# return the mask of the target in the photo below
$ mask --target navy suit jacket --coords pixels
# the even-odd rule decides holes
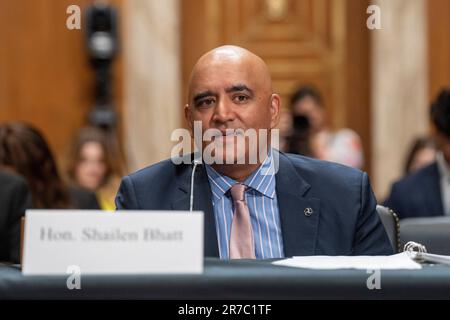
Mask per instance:
[[[440,176],[437,164],[436,162],[422,169],[405,177],[393,184],[390,195],[383,205],[389,207],[397,213],[400,219],[418,217],[426,217],[441,216],[444,212],[440,184]]]
[[[299,156],[279,153],[279,170],[276,175],[276,188],[285,256],[316,255],[387,255],[393,253],[388,237],[376,211],[376,200],[371,189],[366,173],[340,165]],[[192,165],[188,164],[174,165],[170,159],[143,169],[123,178],[116,200],[117,209],[174,210],[189,210],[190,184]],[[215,222],[209,182],[204,165],[196,169],[194,196],[194,210],[204,211],[204,222],[205,256],[219,256]],[[304,213],[306,208],[311,208],[314,212],[309,216]]]

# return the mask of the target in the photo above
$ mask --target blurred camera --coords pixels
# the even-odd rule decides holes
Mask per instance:
[[[112,60],[118,51],[117,26],[117,11],[112,7],[103,3],[96,3],[86,9],[86,39],[88,51],[92,59],[107,60]]]

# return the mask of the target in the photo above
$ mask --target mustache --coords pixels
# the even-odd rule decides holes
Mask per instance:
[[[207,129],[213,131],[211,135],[213,137],[232,136],[244,136],[245,130],[241,128],[234,128],[220,129],[216,129],[212,128],[214,129]]]

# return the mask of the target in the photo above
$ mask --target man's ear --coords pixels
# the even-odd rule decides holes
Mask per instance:
[[[186,122],[188,127],[191,132],[192,135],[193,133],[193,125],[191,112],[189,103],[188,105],[187,103],[184,108],[184,113]]]
[[[279,95],[277,94],[272,94],[271,97],[270,113],[271,115],[271,128],[275,128],[278,124],[280,116],[281,99]]]

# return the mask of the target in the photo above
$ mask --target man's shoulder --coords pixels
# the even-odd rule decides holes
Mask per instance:
[[[437,165],[435,162],[425,167],[400,179],[394,183],[394,187],[399,190],[408,191],[415,189],[419,189],[423,188],[423,183],[430,179],[438,179],[438,174],[439,176]]]
[[[340,164],[311,158],[299,155],[283,153],[279,153],[280,157],[284,157],[294,168],[300,176],[307,178],[311,177],[312,180],[321,179],[327,179],[327,181],[349,181],[349,179],[361,179],[362,172],[360,170],[348,167]],[[160,183],[169,179],[170,180],[182,174],[191,164],[192,155],[182,157],[167,159],[146,167],[130,174],[128,177],[135,183],[143,183],[151,181],[157,181]],[[286,165],[286,162],[281,161],[280,166]]]
[[[342,181],[342,179],[346,179],[343,181],[350,181],[347,179],[356,179],[360,180],[363,173],[361,170],[350,167],[340,164],[336,163],[312,158],[300,155],[292,154],[282,154],[287,158],[299,173],[300,175],[313,177],[316,179],[336,179],[336,181]]]

